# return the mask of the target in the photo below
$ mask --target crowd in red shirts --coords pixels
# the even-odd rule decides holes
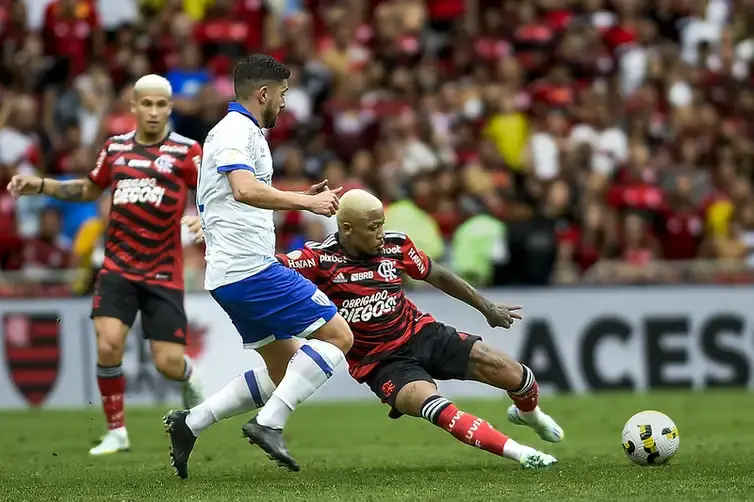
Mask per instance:
[[[175,93],[174,129],[201,142],[234,94],[229,76],[236,58],[262,50],[287,63],[292,69],[287,107],[269,136],[277,166],[276,185],[295,190],[323,177],[348,187],[368,187],[388,202],[407,199],[432,217],[451,253],[457,227],[480,213],[505,222],[505,252],[494,282],[504,283],[505,272],[527,266],[549,270],[544,281],[573,282],[591,274],[600,281],[660,280],[674,275],[650,265],[669,262],[723,263],[741,279],[754,259],[754,201],[752,197],[754,101],[754,3],[750,0],[199,0],[0,0],[0,265],[6,270],[67,267],[80,228],[88,219],[99,217],[96,205],[75,208],[45,201],[14,202],[3,189],[14,172],[36,172],[51,176],[82,176],[92,165],[92,153],[108,137],[134,128],[129,103],[134,80],[153,71],[169,78]],[[324,232],[299,214],[280,215],[280,245],[283,250]],[[594,275],[606,263],[634,265],[625,269]],[[187,263],[201,268],[201,252],[190,247]]]

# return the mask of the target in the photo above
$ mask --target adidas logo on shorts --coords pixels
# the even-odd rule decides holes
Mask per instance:
[[[347,282],[347,279],[343,273],[339,273],[333,280],[334,285],[335,284],[339,284]]]

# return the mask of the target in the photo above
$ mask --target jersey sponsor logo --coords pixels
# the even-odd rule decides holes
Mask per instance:
[[[160,152],[177,154],[181,154],[183,155],[187,154],[189,150],[188,146],[178,145],[161,145],[159,149]]]
[[[118,181],[115,192],[113,194],[113,199],[112,203],[115,205],[120,205],[138,203],[150,203],[156,206],[160,205],[165,194],[165,189],[157,184],[157,180],[153,178],[143,178],[135,179],[131,178]]]
[[[288,264],[288,268],[295,269],[312,268],[316,266],[316,261],[313,257],[308,259],[300,260],[290,260]]]
[[[365,280],[370,280],[374,278],[374,272],[372,271],[367,271],[365,272],[360,272],[352,274],[350,279],[353,283],[354,282]]]
[[[131,159],[128,163],[129,168],[130,167],[141,168],[147,168],[151,166],[152,165],[152,161],[144,159]]]
[[[296,260],[302,257],[303,255],[302,251],[297,249],[298,250],[293,250],[286,254],[287,257],[292,260]]]
[[[320,254],[319,259],[320,263],[340,263],[345,262],[343,258],[339,256],[331,254]]]
[[[348,282],[348,280],[345,275],[346,274],[340,273],[338,273],[336,277],[332,280],[333,284],[340,284]]]
[[[390,260],[383,260],[379,263],[377,272],[379,276],[388,281],[395,281],[398,277],[397,270],[396,270],[394,262]]]
[[[114,161],[113,165],[117,166],[124,165],[126,164],[125,159],[121,156]]]
[[[416,266],[419,271],[422,275],[426,273],[426,267],[423,261],[416,250],[417,249],[411,248],[408,253],[409,257]]]
[[[344,301],[340,307],[339,312],[348,323],[367,322],[371,320],[377,319],[389,314],[395,310],[397,303],[396,297],[392,296],[386,291],[381,291],[368,296]]]
[[[169,155],[162,155],[157,158],[154,162],[157,167],[158,172],[169,173],[172,171],[173,166],[177,159]]]
[[[134,148],[132,143],[127,143],[123,144],[119,143],[112,143],[108,145],[107,150],[109,152],[125,152],[130,151]]]
[[[401,252],[401,247],[399,246],[392,246],[388,247],[383,247],[382,252],[382,254],[400,254]]]

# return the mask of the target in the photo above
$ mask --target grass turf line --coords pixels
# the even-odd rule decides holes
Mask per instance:
[[[375,403],[304,405],[293,415],[286,431],[289,447],[302,466],[301,473],[289,473],[276,468],[257,447],[248,446],[240,435],[241,418],[224,422],[207,431],[198,442],[190,465],[190,479],[181,482],[169,467],[167,438],[160,422],[166,408],[128,408],[126,417],[133,452],[97,458],[88,457],[87,450],[102,431],[103,421],[100,410],[72,411],[38,410],[0,413],[0,500],[27,501],[70,500],[156,501],[291,500],[397,501],[402,500],[566,500],[570,499],[615,500],[754,500],[754,394],[735,390],[703,393],[669,392],[644,395],[614,394],[585,397],[565,396],[542,398],[543,408],[564,426],[566,441],[555,446],[543,442],[530,430],[509,424],[504,415],[509,400],[459,401],[460,408],[482,417],[517,440],[556,455],[560,463],[547,471],[523,471],[514,463],[458,443],[451,436],[420,419],[403,418],[397,421],[387,419],[387,408]],[[668,466],[645,468],[632,465],[621,451],[620,436],[623,425],[633,412],[654,408],[668,414],[678,425],[681,441],[679,452]]]

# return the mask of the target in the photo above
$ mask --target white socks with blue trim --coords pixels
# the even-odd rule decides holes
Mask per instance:
[[[233,417],[261,407],[265,404],[275,390],[275,386],[268,373],[266,366],[249,370],[238,376],[219,391],[208,398],[200,404],[191,409],[185,421],[196,437],[213,424],[223,419]]]
[[[284,377],[268,401],[257,414],[257,422],[263,426],[279,429],[283,428],[288,417],[298,404],[306,400],[328,381],[337,367],[345,361],[345,355],[338,347],[330,343],[315,339],[310,339],[303,344],[290,360]]]

